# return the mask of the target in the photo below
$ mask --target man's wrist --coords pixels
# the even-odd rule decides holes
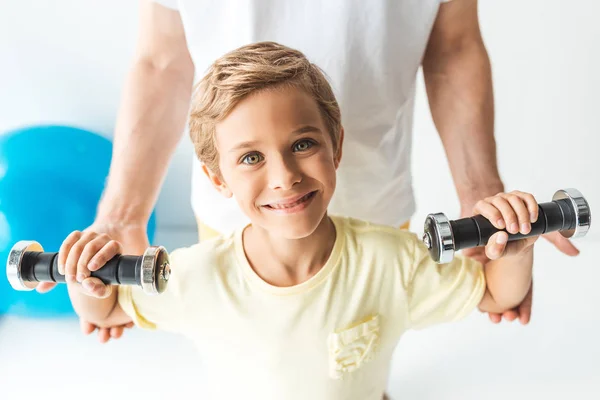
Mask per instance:
[[[501,180],[497,179],[493,179],[486,182],[486,183],[478,185],[472,185],[468,187],[457,187],[457,191],[461,208],[461,212],[463,215],[471,213],[473,208],[477,202],[487,197],[492,196],[504,191],[504,186]]]
[[[98,207],[95,222],[97,224],[101,224],[118,228],[133,227],[146,227],[150,217],[151,211],[147,211],[147,206],[133,202],[123,202],[125,196],[120,197],[107,195],[101,199]]]

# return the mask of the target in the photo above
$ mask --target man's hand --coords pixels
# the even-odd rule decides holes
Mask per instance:
[[[541,236],[551,243],[560,251],[565,254],[569,256],[576,256],[579,254],[579,250],[574,246],[570,240],[561,235],[559,231],[555,231]]]
[[[131,322],[127,324],[119,326],[108,328],[100,328],[95,325],[84,320],[80,319],[80,325],[82,333],[88,335],[98,329],[98,339],[101,343],[105,343],[111,339],[119,339],[122,335],[125,328],[132,328],[134,324]]]
[[[423,59],[423,74],[433,120],[441,138],[461,205],[461,217],[471,216],[475,202],[504,190],[498,171],[494,130],[494,102],[491,65],[480,30],[478,16],[478,4],[476,0],[464,0],[444,3],[440,6]],[[503,318],[511,322],[518,317],[524,325],[530,321],[532,293],[531,290],[520,306],[501,315],[490,313],[491,322],[499,323]],[[578,250],[566,239],[556,232],[542,235],[564,253],[572,256],[578,254]],[[484,263],[488,261],[483,248],[463,250],[463,254],[471,256]]]
[[[149,245],[145,224],[117,224],[102,222],[99,221],[84,230],[99,233],[106,233],[120,242],[123,247],[123,253],[129,255],[142,255]],[[101,328],[87,321],[80,319],[80,323],[81,329],[84,334],[89,334],[98,329],[98,339],[101,343],[105,343],[111,339],[117,339],[121,337],[125,328],[130,328],[134,325],[131,323],[124,325],[107,328]],[[38,285],[36,289],[39,293],[45,293],[53,289],[57,283],[47,282],[43,282]]]
[[[124,86],[124,92],[114,133],[113,154],[105,191],[98,207],[98,221],[87,229],[100,233],[107,233],[121,243],[125,254],[142,255],[148,245],[145,223],[118,225],[123,221],[144,221],[149,217],[156,202],[162,182],[167,172],[169,162],[184,132],[193,88],[195,67],[187,46],[185,31],[179,12],[153,2],[142,2],[140,9],[139,28],[140,32],[136,46],[136,55]],[[85,321],[81,321],[83,333],[90,333],[98,328],[100,341],[105,342],[112,338],[119,338],[126,326],[101,329]],[[53,288],[55,284],[39,284],[38,291],[43,293]],[[100,221],[116,221],[117,224],[104,223]],[[144,171],[143,177],[138,173]]]

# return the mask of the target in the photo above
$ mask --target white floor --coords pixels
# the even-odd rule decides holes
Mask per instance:
[[[464,322],[407,334],[398,346],[389,385],[390,394],[395,399],[600,399],[600,314],[599,265],[596,253],[600,245],[597,235],[577,241],[582,252],[579,257],[571,259],[556,252],[544,240],[538,245],[533,320],[527,328],[514,323],[495,326],[487,321],[487,317],[476,312]],[[33,320],[5,317],[0,320],[0,400],[59,398],[63,400],[193,398],[194,389],[202,385],[202,366],[191,345],[175,336],[145,332],[138,329],[131,330],[120,340],[102,346],[94,338],[81,335],[76,320]],[[185,240],[194,240],[188,233]]]

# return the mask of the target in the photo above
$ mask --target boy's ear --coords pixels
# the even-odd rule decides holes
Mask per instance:
[[[336,170],[338,168],[341,161],[342,155],[343,144],[344,136],[344,131],[343,126],[340,131],[338,146],[337,153],[336,151],[334,162]]]
[[[203,163],[202,169],[213,185],[222,195],[228,198],[232,198],[233,194],[221,177],[212,171]]]

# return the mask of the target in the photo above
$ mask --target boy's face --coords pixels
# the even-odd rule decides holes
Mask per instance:
[[[341,153],[334,155],[332,140],[319,111],[316,101],[302,90],[295,88],[277,88],[259,92],[248,97],[239,103],[225,119],[216,126],[216,141],[222,180],[210,171],[206,171],[213,183],[221,193],[228,197],[234,196],[243,211],[253,223],[275,234],[291,239],[306,237],[314,231],[324,216],[336,186],[336,171]]]

